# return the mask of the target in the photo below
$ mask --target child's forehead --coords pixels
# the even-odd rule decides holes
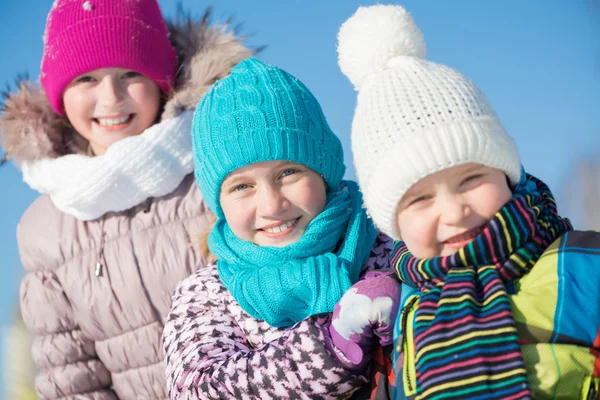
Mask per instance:
[[[275,171],[279,171],[281,168],[292,167],[301,167],[308,168],[301,164],[292,161],[282,160],[275,160],[273,161],[267,161],[259,162],[243,166],[231,172],[224,180],[224,183],[241,177],[250,176],[256,176],[260,175],[269,174]]]
[[[130,71],[139,72],[134,70],[123,67],[109,67],[105,68],[100,68],[86,71],[78,75],[74,80],[82,76],[91,75],[97,76],[114,75],[119,75]]]

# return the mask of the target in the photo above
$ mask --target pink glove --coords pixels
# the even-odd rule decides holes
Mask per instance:
[[[373,347],[377,339],[383,347],[393,343],[393,331],[398,311],[400,299],[400,282],[390,272],[370,272],[361,280],[355,284],[346,292],[335,306],[329,331],[334,348],[333,352],[346,368],[354,370],[362,370],[371,359]]]

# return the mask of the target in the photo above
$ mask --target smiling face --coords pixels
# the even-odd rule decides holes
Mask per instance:
[[[74,79],[66,88],[63,94],[64,107],[67,117],[77,132],[89,141],[95,155],[102,155],[110,145],[126,137],[139,135],[155,122],[160,106],[160,90],[157,84],[149,78],[134,71],[118,68],[106,68],[93,71]]]
[[[306,166],[287,161],[270,161],[248,165],[238,169],[226,177],[222,184],[219,201],[228,224],[234,234],[239,238],[261,246],[283,247],[296,242],[304,233],[309,223],[326,207],[326,186],[321,176]]]
[[[403,240],[412,254],[418,258],[428,258],[451,255],[472,241],[511,198],[512,194],[503,171],[471,163],[446,169],[430,175],[420,180],[407,191],[399,203],[396,215],[396,221]]]

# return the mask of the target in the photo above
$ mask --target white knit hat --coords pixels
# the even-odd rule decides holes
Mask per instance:
[[[352,128],[352,148],[357,175],[367,209],[379,229],[394,239],[400,239],[395,215],[398,203],[406,191],[419,180],[433,173],[451,167],[468,163],[476,163],[503,170],[514,185],[518,182],[521,174],[521,166],[517,148],[512,138],[508,136],[482,92],[463,76],[451,68],[425,60],[426,48],[423,35],[411,16],[402,7],[393,5],[362,7],[342,25],[338,34],[338,59],[341,70],[351,81],[359,93]]]

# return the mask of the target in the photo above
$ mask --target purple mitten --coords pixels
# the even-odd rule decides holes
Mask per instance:
[[[336,355],[347,368],[360,370],[370,361],[373,346],[377,335],[379,343],[383,346],[393,343],[393,331],[400,300],[400,283],[392,274],[385,272],[371,272],[366,275],[364,279],[353,285],[342,297],[334,309],[331,323],[329,330]]]

